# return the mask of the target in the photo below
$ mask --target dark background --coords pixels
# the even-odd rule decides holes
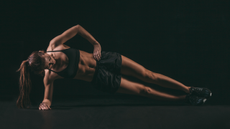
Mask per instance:
[[[212,104],[230,104],[229,99],[229,92],[230,88],[229,81],[229,56],[230,28],[229,1],[172,1],[168,0],[164,1],[124,0],[117,0],[113,1],[107,0],[99,0],[95,1],[91,0],[73,1],[65,1],[60,2],[56,1],[36,1],[38,2],[9,1],[0,3],[0,26],[1,69],[1,77],[0,96],[2,101],[11,100],[15,99],[18,94],[18,83],[19,73],[14,72],[19,68],[21,62],[26,59],[32,51],[46,49],[50,40],[72,26],[79,24],[91,33],[100,43],[103,51],[115,51],[130,58],[151,70],[171,77],[189,86],[207,87],[212,90],[213,96],[209,103]],[[89,83],[77,80],[64,79],[55,81],[54,86],[54,100],[65,99],[74,99],[80,96],[87,97],[109,96],[111,95],[93,89]],[[34,102],[38,102],[42,101],[43,95],[43,88],[42,77],[36,75],[32,75],[33,87],[31,97]],[[66,43],[69,46],[90,52],[94,49],[91,44],[78,35]],[[122,96],[118,94],[114,96]]]

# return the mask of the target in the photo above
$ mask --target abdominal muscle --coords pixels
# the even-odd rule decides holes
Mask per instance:
[[[95,71],[96,65],[96,61],[93,57],[93,55],[94,54],[83,51],[79,50],[80,52],[80,57],[78,66],[78,70],[76,76],[73,78],[76,79],[82,80],[90,82],[94,79],[93,78]]]

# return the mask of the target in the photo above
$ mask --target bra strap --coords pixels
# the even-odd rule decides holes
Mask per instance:
[[[49,52],[62,52],[62,50],[58,50],[56,51],[46,51]]]
[[[49,70],[55,73],[57,73],[57,72],[50,69]]]

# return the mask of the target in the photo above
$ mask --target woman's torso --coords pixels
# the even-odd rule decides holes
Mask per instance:
[[[80,55],[79,58],[79,63],[75,66],[79,68],[78,69],[75,76],[74,75],[73,79],[77,79],[86,81],[91,82],[93,78],[95,71],[96,64],[96,60],[93,57],[93,55],[94,54],[79,50]],[[50,69],[53,70],[48,73],[50,74],[49,76],[56,79],[60,78],[64,78],[64,77],[58,74],[60,72],[64,70],[68,67],[69,60],[66,54],[62,52],[46,52],[51,55],[52,53],[57,63],[55,64],[53,68]],[[66,45],[61,45],[57,47],[56,47],[53,49],[49,47],[48,46],[47,51],[56,51],[60,50],[69,49],[70,47]],[[56,72],[53,72],[54,71]]]

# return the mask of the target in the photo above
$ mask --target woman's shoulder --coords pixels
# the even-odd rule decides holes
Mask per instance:
[[[60,78],[57,74],[55,74],[48,69],[43,70],[45,71],[44,77],[43,80],[44,81],[48,82],[53,81],[57,79],[61,79]]]
[[[55,46],[51,44],[47,47],[46,51],[54,51],[66,49],[70,48],[70,47],[64,44],[58,45],[59,46]]]

